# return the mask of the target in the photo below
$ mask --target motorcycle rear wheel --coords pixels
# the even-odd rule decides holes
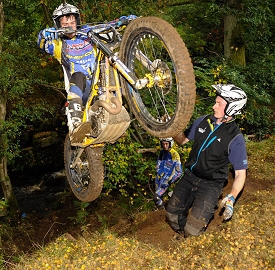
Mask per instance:
[[[133,20],[126,28],[122,40],[120,48],[120,58],[135,75],[138,78],[149,78],[151,83],[142,89],[139,90],[130,85],[126,80],[122,79],[122,90],[135,116],[143,128],[152,135],[158,137],[170,137],[176,135],[186,127],[192,115],[194,108],[196,92],[195,79],[193,68],[188,50],[180,36],[172,25],[162,19],[155,17],[143,17]]]
[[[79,152],[83,148],[71,146],[70,143],[69,135],[67,135],[65,140],[64,147],[64,160],[67,179],[71,189],[76,198],[84,202],[89,202],[93,201],[98,198],[101,193],[103,185],[104,179],[104,168],[102,160],[103,147],[97,147],[93,148],[89,147],[86,147],[80,156],[76,163],[76,167],[72,168],[72,165],[75,159]]]

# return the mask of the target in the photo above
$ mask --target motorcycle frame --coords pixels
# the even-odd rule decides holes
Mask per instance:
[[[132,91],[132,88],[141,89],[148,85],[152,83],[152,81],[158,78],[152,78],[150,74],[147,74],[145,78],[138,79],[135,75],[122,61],[118,56],[117,53],[114,53],[105,42],[100,39],[93,31],[87,33],[76,30],[75,33],[84,35],[88,37],[93,45],[94,49],[97,53],[96,58],[96,67],[93,73],[92,78],[91,92],[90,93],[84,109],[84,114],[82,122],[88,121],[89,115],[89,110],[91,107],[94,99],[98,94],[99,86],[98,88],[98,83],[102,74],[100,64],[102,60],[104,60],[105,68],[104,72],[105,78],[104,76],[105,84],[104,88],[106,95],[106,102],[110,104],[110,91],[114,91],[121,104],[122,104],[122,91],[120,81],[120,76],[128,82],[132,87],[128,87],[128,91]],[[99,144],[92,144],[97,138],[86,137],[82,143],[81,147],[85,147],[89,146],[94,147],[105,145],[101,143]],[[139,56],[141,63],[145,64],[152,63],[145,56],[140,53]],[[113,72],[114,77],[115,85],[110,85],[110,72]]]

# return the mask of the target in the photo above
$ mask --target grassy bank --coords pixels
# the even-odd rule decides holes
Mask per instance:
[[[275,148],[275,138],[271,138],[261,142],[248,142],[249,167],[247,179],[247,187],[250,192],[243,194],[236,204],[234,216],[229,222],[223,223],[214,230],[208,231],[202,235],[175,242],[171,240],[168,247],[164,249],[151,244],[138,241],[134,236],[121,237],[107,229],[100,233],[90,233],[86,231],[77,239],[68,234],[63,235],[46,246],[38,248],[36,253],[31,254],[31,256],[21,256],[19,264],[8,263],[11,269],[55,269],[111,269],[170,269],[222,269],[227,270],[232,269],[275,269],[275,221],[274,217],[275,211],[275,178],[274,174]]]

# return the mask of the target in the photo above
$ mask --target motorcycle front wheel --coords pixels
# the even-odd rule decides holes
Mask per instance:
[[[71,146],[70,143],[69,135],[67,135],[65,140],[64,147],[64,160],[67,179],[70,187],[75,197],[84,202],[89,202],[93,201],[98,198],[101,193],[103,185],[104,179],[104,168],[102,158],[103,147],[97,147],[93,148],[89,147],[83,148]]]
[[[145,78],[149,83],[143,88],[139,90],[135,88],[122,78],[122,90],[136,118],[144,129],[152,135],[158,137],[168,137],[175,136],[186,127],[192,115],[194,108],[196,92],[195,79],[193,68],[188,50],[180,36],[174,27],[166,21],[156,17],[141,17],[130,22],[124,32],[120,48],[120,57],[123,62],[135,75],[138,79]]]

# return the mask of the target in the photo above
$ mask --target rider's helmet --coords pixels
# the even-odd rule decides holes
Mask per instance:
[[[81,26],[80,25],[80,13],[78,8],[65,2],[55,9],[52,15],[53,20],[56,28],[60,28],[60,18],[64,16],[67,16],[74,15],[76,19],[77,27]]]
[[[231,116],[239,114],[241,114],[241,110],[243,109],[246,104],[247,100],[247,97],[244,91],[240,88],[232,84],[217,84],[211,86],[216,89],[216,94],[222,98],[227,102],[227,104],[224,111],[226,116]]]
[[[162,142],[164,141],[169,143],[169,148],[172,148],[174,144],[174,141],[172,137],[168,137],[170,138],[160,138],[160,142],[162,147]]]

